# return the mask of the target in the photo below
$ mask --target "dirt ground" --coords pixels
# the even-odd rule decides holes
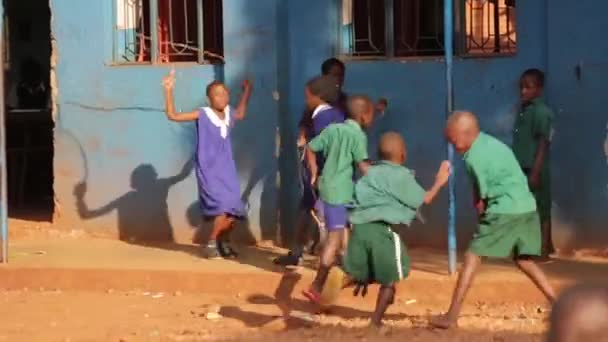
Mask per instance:
[[[310,282],[313,272],[305,267],[291,272],[273,268],[269,260],[279,251],[272,247],[245,249],[242,263],[225,261],[213,262],[200,259],[194,246],[144,246],[91,237],[79,231],[55,231],[49,226],[39,226],[18,231],[13,224],[11,262],[0,269],[0,341],[271,341],[314,341],[324,339],[335,341],[498,341],[543,341],[549,310],[539,292],[508,263],[491,262],[482,271],[468,298],[459,329],[448,331],[431,330],[427,325],[428,317],[446,310],[455,279],[445,274],[445,256],[442,252],[412,251],[413,267],[411,277],[399,286],[396,303],[389,310],[386,321],[388,329],[380,333],[366,329],[369,315],[374,305],[376,289],[372,288],[366,298],[355,298],[347,289],[329,313],[319,314],[300,295],[300,290]],[[595,253],[593,258],[571,257],[543,267],[558,289],[580,281],[608,282],[608,261]]]

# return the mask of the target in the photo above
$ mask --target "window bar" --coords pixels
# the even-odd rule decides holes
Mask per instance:
[[[395,38],[394,25],[394,0],[384,0],[385,8],[385,53],[388,58],[394,57],[395,53],[395,41],[394,36]]]
[[[119,39],[119,33],[118,26],[119,28],[118,17],[118,11],[119,1],[115,0],[112,3],[112,15],[113,31],[113,35],[112,54],[113,62],[119,61],[119,55],[118,48],[122,44]]]
[[[500,23],[499,4],[499,0],[493,0],[493,12],[494,20],[493,24],[494,28],[494,46],[495,44],[494,50],[495,54],[500,52]]]
[[[158,23],[159,19],[158,14],[158,0],[150,0],[150,31],[151,41],[150,43],[151,61],[152,64],[156,64],[158,61],[159,50],[158,39],[158,31],[159,27]]]
[[[337,0],[340,11],[339,10],[340,43],[341,53],[348,55],[352,55],[355,51],[354,22],[354,11],[353,4],[352,0]]]
[[[204,48],[205,50],[204,41],[204,27],[203,23],[204,17],[203,0],[197,0],[197,29],[198,51],[197,49],[198,57],[198,63],[204,63],[205,59]]]
[[[455,1],[454,6],[455,14],[454,12],[455,30],[456,54],[464,54],[469,53],[467,46],[466,16],[466,0],[459,1]]]

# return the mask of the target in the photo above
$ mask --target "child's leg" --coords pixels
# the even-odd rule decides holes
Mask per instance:
[[[208,243],[206,247],[206,253],[207,258],[212,259],[216,259],[221,258],[218,248],[218,240],[221,235],[225,232],[230,229],[231,225],[231,220],[224,214],[214,217],[213,222],[213,228],[209,238]]]
[[[431,320],[430,324],[438,328],[447,329],[456,324],[466,295],[474,279],[476,273],[481,263],[481,258],[477,255],[470,252],[465,253],[465,259],[462,271],[459,274],[456,287],[453,293],[452,300],[448,312],[444,315],[438,316]]]
[[[527,275],[534,283],[540,291],[544,294],[548,301],[552,303],[555,301],[556,297],[555,293],[553,289],[549,283],[544,273],[533,260],[529,257],[525,257],[521,256],[515,258],[515,262],[519,269]]]
[[[340,249],[343,239],[344,229],[330,231],[326,242],[321,253],[320,260],[320,264],[315,278],[312,284],[312,290],[320,294],[328,276],[330,268],[335,265],[337,253]]]
[[[549,218],[544,220],[541,224],[542,244],[542,257],[548,257],[552,254],[556,252],[553,244],[552,235],[552,230],[551,219]]]
[[[380,288],[377,299],[375,310],[372,315],[371,320],[371,325],[378,327],[382,325],[382,320],[386,311],[390,305],[394,303],[395,291],[396,293],[395,283],[390,285],[382,285]]]
[[[300,212],[298,223],[296,227],[295,236],[295,240],[292,248],[288,254],[277,258],[274,261],[275,264],[285,266],[297,266],[299,263],[303,253],[304,247],[308,241],[308,229],[311,219],[310,215],[306,209],[302,209]]]
[[[227,258],[234,258],[238,257],[238,253],[232,248],[230,241],[230,237],[235,227],[236,223],[236,219],[228,214],[226,217],[226,224],[228,226],[219,236],[217,241],[217,245],[220,253],[222,257]]]
[[[346,207],[342,205],[332,205],[324,202],[323,211],[328,235],[320,256],[320,264],[315,278],[309,290],[304,292],[304,296],[313,301],[317,301],[325,283],[331,267],[335,265],[337,254],[342,246],[344,231],[347,227],[348,215]]]

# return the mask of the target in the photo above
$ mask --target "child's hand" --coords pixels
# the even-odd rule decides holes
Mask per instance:
[[[164,88],[164,89],[168,91],[173,90],[175,82],[175,69],[172,68],[168,75],[163,78],[162,84]]]
[[[381,113],[383,114],[385,111],[388,105],[388,102],[386,98],[380,98],[376,104],[375,107],[376,112]]]
[[[484,214],[485,210],[485,203],[483,200],[479,200],[475,205],[476,210],[479,216],[481,216]]]
[[[244,92],[250,92],[252,89],[252,82],[249,80],[244,80],[242,83],[242,88]]]
[[[365,297],[367,295],[368,289],[368,283],[366,282],[357,282],[354,289],[353,294],[353,296],[358,296],[360,293],[361,297]]]
[[[444,186],[448,181],[451,174],[451,165],[449,161],[443,161],[436,176],[436,182],[442,186]]]

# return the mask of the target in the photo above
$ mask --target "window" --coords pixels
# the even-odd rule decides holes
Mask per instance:
[[[215,63],[223,62],[223,43],[222,0],[116,0],[116,9],[115,62],[120,63],[161,63],[184,62]]]
[[[479,55],[501,53],[516,53],[515,6],[515,0],[466,0],[464,4],[465,22],[466,41],[464,45],[466,53],[474,55]]]
[[[443,0],[342,0],[341,51],[348,55],[362,57],[368,56],[381,57],[440,56],[444,54]],[[454,20],[463,27],[455,29],[462,35],[455,35],[459,41],[456,45],[458,54],[483,55],[501,53],[514,53],[516,49],[515,16],[515,0],[456,0],[457,7],[455,13],[461,20]]]

